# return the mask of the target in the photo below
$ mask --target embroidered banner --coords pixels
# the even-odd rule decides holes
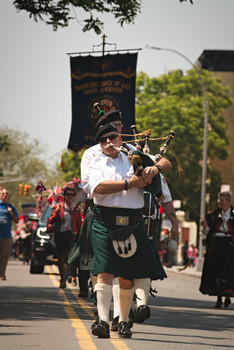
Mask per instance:
[[[95,144],[96,124],[98,117],[98,111],[92,106],[98,102],[105,113],[111,110],[118,109],[122,114],[122,120],[125,130],[129,130],[131,125],[135,124],[135,89],[136,71],[137,53],[128,53],[126,54],[105,55],[100,57],[88,56],[84,57],[80,56],[70,58],[71,76],[72,102],[72,122],[68,149],[72,150],[76,152],[84,146],[88,147]]]

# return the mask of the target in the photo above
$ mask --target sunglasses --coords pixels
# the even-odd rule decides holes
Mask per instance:
[[[103,137],[100,137],[99,142],[104,143],[107,141],[108,138],[110,141],[119,136],[117,135],[119,134],[111,134],[111,135]]]

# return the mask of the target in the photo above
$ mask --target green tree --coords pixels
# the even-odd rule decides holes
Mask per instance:
[[[0,153],[2,150],[6,150],[6,152],[9,148],[8,135],[0,135]],[[4,169],[0,168],[0,176],[3,176],[3,170]]]
[[[201,83],[198,75],[193,68],[184,77],[179,70],[175,71],[168,75],[164,75],[158,78],[151,78],[142,72],[137,76],[136,91],[136,121],[139,130],[144,130],[151,129],[151,137],[165,137],[172,129],[176,134],[175,138],[171,143],[186,175],[186,181],[180,181],[176,169],[176,164],[174,156],[169,148],[165,156],[170,159],[173,165],[172,171],[168,174],[168,180],[171,184],[170,188],[174,199],[182,199],[184,204],[183,209],[187,210],[192,207],[194,210],[190,211],[191,215],[195,212],[199,213],[200,201],[201,177],[201,170],[203,151],[204,120],[203,97]],[[229,96],[230,89],[223,86],[220,79],[214,76],[208,71],[201,72],[205,85],[209,107],[208,159],[218,158],[225,159],[228,154],[227,146],[229,141],[227,134],[227,125],[222,116],[222,112],[233,104],[233,100]],[[221,183],[220,173],[208,166],[208,177],[212,182],[207,188],[207,193],[210,193],[212,203],[216,196]],[[151,154],[158,154],[162,143],[151,141]],[[182,198],[177,194],[182,193]],[[189,202],[192,206],[188,207]]]
[[[8,148],[0,150],[0,167],[3,171],[3,175],[0,179],[0,184],[8,189],[11,196],[10,201],[16,206],[20,213],[21,212],[20,205],[21,202],[27,203],[34,202],[34,198],[31,196],[36,194],[34,188],[41,179],[47,185],[50,178],[55,171],[50,168],[50,176],[47,166],[41,157],[43,154],[43,149],[44,145],[37,139],[31,139],[29,135],[26,133],[10,129],[7,127],[0,127],[0,135],[7,135],[7,139],[9,143]],[[25,183],[31,186],[30,196],[24,197],[18,195],[18,185],[21,183]]]
[[[0,151],[5,150],[7,150],[9,148],[8,135],[0,135]]]
[[[75,9],[82,10],[89,14],[89,18],[84,19],[83,32],[93,30],[99,35],[102,31],[103,23],[97,16],[95,19],[95,13],[101,14],[106,13],[111,13],[121,26],[125,24],[134,23],[135,18],[141,11],[141,1],[133,0],[88,0],[61,0],[57,1],[53,0],[41,0],[37,1],[31,0],[15,0],[13,3],[18,12],[24,10],[28,12],[30,18],[33,17],[36,22],[42,21],[49,25],[52,25],[53,29],[56,30],[60,27],[64,27],[68,26],[69,22],[75,18],[76,18]],[[180,2],[189,1],[192,3],[192,0],[179,0]]]
[[[75,154],[71,152],[64,152],[63,154],[63,158],[64,166],[61,170],[62,175],[61,178],[63,182],[64,183],[70,181],[74,178],[79,178],[81,177],[81,173],[80,168],[81,170],[80,164],[82,156],[84,152],[84,149],[79,152],[80,153]],[[59,163],[58,168],[60,168],[60,164]]]

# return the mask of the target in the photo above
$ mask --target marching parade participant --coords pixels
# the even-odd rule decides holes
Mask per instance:
[[[140,279],[136,281],[136,288],[135,292],[137,296],[137,309],[135,313],[135,322],[144,322],[144,320],[150,317],[150,308],[146,305],[151,286],[151,280]],[[173,207],[171,195],[166,180],[160,172],[163,197],[161,202],[164,211],[172,224],[171,233],[174,240],[178,235],[178,225],[175,214],[175,211]],[[89,165],[91,160],[95,157],[101,154],[102,150],[98,142],[98,144],[91,147],[84,152],[81,162],[81,175],[83,188],[88,194],[89,198],[91,198],[89,181]],[[117,110],[113,110],[101,116],[97,123],[98,128],[111,122],[116,126],[118,133],[121,133],[123,126],[121,118],[121,113]],[[118,302],[118,283],[114,282],[113,287],[114,315],[111,330],[117,331],[118,327],[118,313],[119,309]],[[168,163],[163,164],[159,161],[159,168],[161,166],[161,172],[163,173],[168,171]],[[152,224],[157,221],[149,217],[148,222],[150,225],[150,234],[152,237]],[[165,271],[161,265],[161,279],[166,277]],[[124,146],[131,150],[135,150],[134,146],[125,143]],[[156,236],[151,241],[153,247],[155,246]],[[161,264],[159,260],[157,251],[155,251],[156,257],[160,266]],[[155,215],[158,219],[158,214]]]
[[[234,262],[233,258],[234,254],[234,209],[232,205],[232,193],[229,191],[225,191],[218,193],[218,208],[207,215],[205,220],[202,221],[203,231],[205,238],[206,251],[204,263],[201,280],[201,284],[199,289],[201,293],[218,297],[214,308],[221,308],[223,303],[222,298],[224,296],[224,306],[227,307],[231,304],[231,297],[234,297]]]
[[[52,203],[52,212],[50,216],[47,221],[47,227],[48,231],[53,231],[54,233],[56,249],[58,257],[58,264],[60,276],[60,284],[59,288],[66,288],[66,284],[68,276],[68,258],[75,235],[78,234],[83,222],[82,217],[80,210],[71,211],[71,206],[73,202],[74,198],[76,194],[75,187],[77,186],[77,182],[69,182],[62,187],[61,192],[59,190],[57,201],[56,203]]]
[[[149,183],[150,185],[153,177],[159,174],[159,169],[155,166],[146,167],[143,171],[141,176],[137,176],[134,172],[133,168],[126,155],[119,150],[121,143],[121,139],[114,124],[110,123],[100,128],[97,133],[96,139],[99,143],[102,151],[91,162],[89,168],[89,182],[94,202],[94,219],[91,228],[91,234],[94,251],[94,262],[93,271],[98,277],[97,283],[95,287],[97,294],[97,301],[99,320],[92,329],[92,333],[100,337],[109,337],[109,312],[112,295],[112,281],[114,276],[118,276],[120,284],[120,312],[118,333],[120,337],[131,337],[132,334],[128,326],[128,316],[132,301],[134,290],[134,278],[147,278],[158,279],[159,269],[156,262],[155,255],[152,250],[146,234],[143,220],[141,210],[144,204],[143,188]],[[135,253],[126,260],[115,255],[109,245],[109,230],[120,239],[118,233],[112,231],[118,230],[120,227],[124,228],[121,233],[123,236],[128,231],[132,232],[132,242],[129,242],[131,247],[127,251],[133,254],[134,246],[137,241],[137,248]],[[167,168],[170,168],[170,163],[163,158],[160,163]],[[157,180],[160,182],[160,175]]]

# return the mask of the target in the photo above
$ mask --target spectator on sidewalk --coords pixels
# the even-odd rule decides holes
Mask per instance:
[[[234,252],[234,209],[232,205],[232,193],[228,191],[218,193],[218,208],[208,214],[206,218],[202,223],[203,229],[203,233],[206,237],[205,242],[204,242],[207,248],[204,263],[201,281],[200,290],[201,294],[216,295],[217,297],[217,301],[215,305],[216,308],[222,308],[222,297],[225,297],[224,306],[228,307],[231,302],[231,297],[234,297],[234,258],[233,260]]]
[[[11,221],[18,222],[18,215],[16,210],[14,206],[8,202],[9,195],[8,194],[8,190],[5,188],[1,189],[0,208],[0,280],[6,280],[6,269],[9,258],[11,254],[12,243],[11,226]]]
[[[196,260],[198,252],[197,248],[192,244],[192,245],[187,248],[187,255],[189,263],[190,266],[194,267],[196,263]]]

